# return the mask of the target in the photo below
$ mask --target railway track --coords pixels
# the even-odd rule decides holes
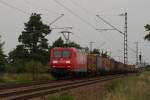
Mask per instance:
[[[5,87],[5,89],[1,90],[0,95],[0,100],[25,100],[33,98],[42,96],[46,95],[51,94],[62,91],[69,89],[70,89],[82,86],[93,84],[99,82],[111,80],[125,76],[123,75],[112,75],[110,76],[106,76],[93,78],[89,78],[77,80],[66,80],[56,81],[42,82],[31,84],[21,86],[21,85],[13,87],[9,86],[11,87]]]

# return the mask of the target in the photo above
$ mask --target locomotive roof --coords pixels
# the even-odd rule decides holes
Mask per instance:
[[[65,47],[56,47],[52,49],[55,50],[68,50],[68,49],[78,52],[85,53],[86,54],[88,52],[83,49],[80,49],[72,47],[67,47],[69,48]]]

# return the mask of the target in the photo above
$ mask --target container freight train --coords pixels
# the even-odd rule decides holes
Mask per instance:
[[[54,48],[51,50],[50,57],[50,62],[51,72],[54,77],[61,77],[75,75],[87,75],[89,76],[94,75],[98,75],[111,74],[122,73],[135,72],[136,70],[134,65],[124,65],[123,63],[119,62],[118,62],[113,59],[104,58],[99,55],[95,54],[89,54],[85,52],[75,48]]]

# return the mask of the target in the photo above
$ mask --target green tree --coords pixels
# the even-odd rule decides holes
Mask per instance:
[[[28,58],[29,58],[29,54],[27,49],[25,49],[24,45],[17,45],[16,48],[17,49],[15,49],[10,52],[9,51],[9,55],[8,59],[9,65],[8,64],[5,70],[7,72],[20,73],[25,71],[25,67],[24,69],[25,65],[25,63],[29,61]]]
[[[105,54],[102,50],[102,57],[107,58],[109,58],[108,53],[109,52],[105,52]]]
[[[99,50],[98,49],[94,49],[92,52],[92,54],[100,54]]]
[[[69,42],[68,44],[64,43],[64,41],[61,37],[59,38],[52,44],[52,48],[57,47],[74,47],[80,49],[82,48],[80,45],[74,42]]]
[[[145,26],[145,30],[149,32],[147,33],[149,34],[145,35],[144,39],[150,41],[150,24],[148,24]]]
[[[74,47],[80,49],[82,48],[80,45],[74,42],[69,42],[68,44],[64,44],[65,46],[70,47]]]
[[[3,72],[5,67],[5,63],[6,63],[4,52],[3,53],[3,48],[2,48],[4,44],[4,42],[1,42],[1,35],[0,37],[0,72]]]
[[[11,61],[15,61],[19,59],[19,60],[21,59],[25,60],[26,59],[27,61],[32,60],[38,61],[42,63],[43,64],[47,64],[48,60],[49,62],[48,44],[48,40],[46,38],[47,35],[50,34],[51,31],[49,26],[45,24],[44,25],[41,19],[41,15],[40,14],[32,13],[30,18],[28,22],[24,24],[25,26],[24,31],[21,32],[23,33],[19,36],[18,40],[20,43],[21,44],[17,46],[16,49],[15,49],[11,52],[9,54]]]
[[[52,48],[55,47],[64,47],[64,42],[61,37],[59,38],[53,43]]]
[[[13,63],[17,62],[17,61],[22,59],[23,60],[27,59],[29,56],[28,50],[26,49],[25,49],[24,45],[19,45],[15,48],[17,49],[12,50],[14,51],[9,52],[9,59],[8,57],[9,61],[9,62]]]

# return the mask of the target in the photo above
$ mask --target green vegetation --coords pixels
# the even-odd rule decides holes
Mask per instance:
[[[42,21],[41,14],[32,13],[30,17],[28,22],[24,24],[25,26],[24,30],[22,32],[18,38],[19,45],[17,45],[15,49],[10,52],[9,53],[7,59],[7,64],[5,61],[5,67],[4,65],[0,63],[0,65],[4,67],[3,73],[19,74],[23,73],[21,74],[27,73],[32,75],[32,77],[30,77],[34,80],[37,80],[40,73],[41,74],[46,73],[48,74],[49,55],[49,50],[48,39],[46,39],[46,36],[50,34],[51,31],[49,26],[43,23]],[[2,45],[1,43],[0,47],[0,49]],[[0,60],[1,58],[3,56],[0,56]],[[1,48],[0,50],[1,52]],[[4,57],[3,58],[4,60]]]
[[[68,92],[64,92],[62,93],[58,96],[51,96],[47,99],[50,100],[74,100],[74,98],[69,92],[68,90]]]
[[[6,73],[0,76],[0,83],[19,83],[22,82],[20,83],[25,82],[29,82],[33,81],[33,75],[28,73]],[[52,77],[48,74],[41,74],[38,76],[39,77],[35,79],[38,80],[42,80],[40,81],[45,80],[52,80]]]
[[[49,70],[48,66],[45,66],[40,63],[41,62],[34,61],[30,61],[25,63],[23,61],[22,63],[20,62],[16,67],[16,63],[15,65],[7,65],[5,68],[6,72],[5,70],[5,73],[1,74],[0,79],[0,83],[9,83],[12,82],[10,83],[14,82],[12,83],[19,82],[27,82],[35,80],[35,81],[40,80],[51,80],[53,79],[50,74],[49,71]]]
[[[99,50],[95,48],[94,50],[93,48],[93,52],[92,50],[91,54],[100,54]]]
[[[130,76],[127,78],[116,80],[113,81],[105,85],[105,89],[103,97],[103,100],[149,100],[150,96],[150,91],[149,93],[150,87],[150,72],[147,71],[142,73],[138,76],[132,75],[134,76]]]
[[[4,42],[1,42],[1,34],[0,36],[0,72],[3,72],[5,67],[6,59],[5,61],[5,56],[3,50],[3,48]]]
[[[95,95],[91,95],[91,93],[89,92],[85,93],[84,97],[82,96],[81,97],[82,98],[81,100],[92,100],[88,98],[95,98],[97,100],[129,100],[149,100],[150,96],[150,91],[149,93],[150,87],[150,71],[144,71],[137,75],[130,75],[127,77],[121,79],[117,79],[112,81],[105,84],[104,85],[104,89],[102,90],[92,90],[96,92]],[[48,100],[73,100],[77,97],[76,96],[79,96],[78,98],[80,100],[80,99],[80,94],[74,95],[72,95],[72,92],[66,92],[62,93],[58,93],[57,95],[50,96]],[[81,92],[81,96],[82,94]],[[94,94],[93,92],[92,94]]]
[[[53,43],[52,48],[57,47],[74,47],[80,49],[84,48],[82,47],[78,44],[74,42],[70,42],[67,44],[63,41],[61,37],[59,38]]]
[[[148,24],[145,26],[145,30],[148,31],[148,34],[145,35],[144,39],[150,41],[150,24]]]
[[[150,71],[150,65],[148,65],[144,68],[145,70],[146,71]]]
[[[5,56],[3,50],[4,41],[3,43],[0,35],[0,75],[1,73],[0,79],[0,83],[3,82],[23,82],[42,79],[51,79],[51,76],[47,77],[49,74],[50,70],[48,67],[50,59],[49,51],[54,47],[72,47],[81,48],[80,45],[79,45],[74,42],[70,42],[69,44],[65,44],[61,37],[52,44],[52,46],[49,46],[47,37],[50,33],[51,31],[50,27],[42,22],[41,14],[33,13],[32,13],[30,17],[28,22],[24,23],[24,28],[18,39],[19,44],[13,50],[9,52],[8,57]],[[48,75],[45,77],[46,76],[41,77],[43,75]]]
[[[9,58],[10,62],[14,63],[21,59],[21,60],[30,61],[32,60],[40,62],[43,64],[47,64],[49,60],[48,41],[48,39],[46,39],[46,36],[50,34],[51,31],[49,26],[45,24],[44,25],[41,19],[41,15],[40,14],[32,13],[30,18],[28,22],[24,24],[25,26],[24,30],[23,30],[21,35],[18,38],[18,42],[21,44],[17,45],[16,49],[15,49],[9,53]]]

